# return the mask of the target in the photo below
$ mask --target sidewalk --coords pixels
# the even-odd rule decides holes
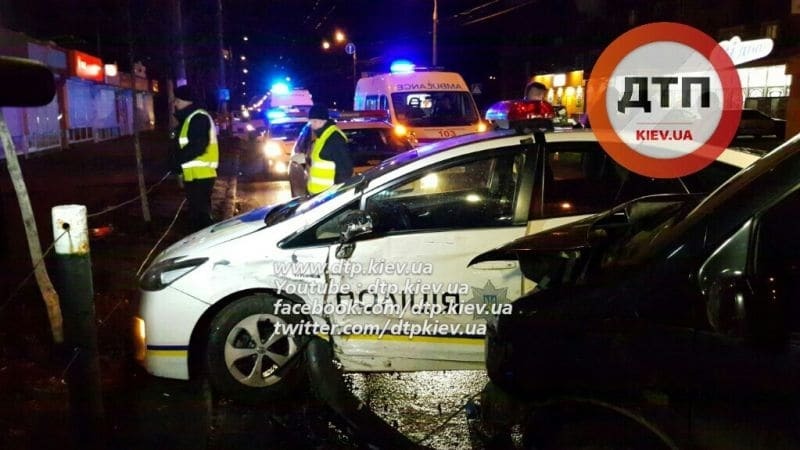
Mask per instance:
[[[0,162],[0,258],[4,269],[0,279],[0,449],[65,447],[68,437],[66,387],[61,381],[69,364],[55,356],[43,302],[32,276],[11,299],[10,294],[31,271],[31,264],[17,201],[4,163]],[[152,219],[150,225],[143,222],[140,200],[135,200],[117,209],[89,217],[89,229],[112,230],[105,236],[92,239],[90,243],[103,391],[107,395],[119,395],[131,381],[133,370],[129,339],[130,321],[137,308],[137,271],[147,255],[172,221],[184,196],[174,177],[169,177],[153,188],[148,197]],[[46,250],[52,241],[50,209],[58,204],[84,204],[91,215],[134,198],[139,194],[132,136],[105,142],[79,145],[69,149],[37,155],[20,161],[35,213],[42,249]],[[222,139],[220,169],[212,200],[217,221],[229,217],[234,211],[240,146],[238,141]],[[142,134],[141,139],[146,185],[151,188],[167,173],[167,151],[169,143],[163,133],[150,132]],[[166,235],[153,256],[181,237],[186,215],[185,206],[172,232]],[[120,408],[129,408],[125,403],[109,405],[107,400],[107,414]],[[109,419],[109,427],[115,429],[124,425]]]

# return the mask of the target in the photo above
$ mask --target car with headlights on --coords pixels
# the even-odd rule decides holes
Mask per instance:
[[[524,275],[538,285],[513,304],[511,313],[493,318],[486,329],[486,366],[493,386],[500,388],[501,409],[517,410],[534,448],[800,448],[800,345],[800,237],[800,134],[731,178],[707,197],[686,194],[651,196],[633,200],[594,216],[516,240],[475,257],[472,264],[518,262]]]
[[[270,398],[301,381],[305,373],[302,351],[309,339],[324,339],[345,371],[403,371],[483,368],[486,319],[522,295],[523,277],[516,262],[489,262],[466,268],[469,261],[482,252],[531,233],[574,222],[632,198],[654,193],[707,193],[758,158],[755,154],[727,149],[705,170],[683,179],[663,180],[641,177],[622,168],[604,153],[593,132],[582,130],[539,132],[538,105],[523,100],[508,116],[509,129],[470,134],[423,145],[398,154],[361,173],[318,194],[256,209],[188,236],[162,252],[140,277],[140,306],[135,328],[137,349],[144,367],[154,375],[182,380],[207,375],[215,391],[245,399]]]
[[[268,177],[288,177],[291,152],[303,128],[308,121],[307,117],[289,114],[282,112],[278,113],[271,111],[267,114],[270,119],[269,124],[257,139],[257,143],[263,155],[264,167],[265,172]]]

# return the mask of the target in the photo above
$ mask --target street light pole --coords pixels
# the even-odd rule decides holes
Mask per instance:
[[[221,115],[223,119],[227,122],[227,100],[223,98],[221,94],[226,86],[225,61],[223,34],[223,9],[222,0],[217,0],[217,48],[219,60],[219,73],[218,88],[217,92],[219,104],[218,105],[218,111]]]
[[[433,21],[432,38],[432,66],[436,68],[437,62],[437,33],[438,11],[438,5],[437,0],[434,0],[433,17],[432,16]]]
[[[357,51],[354,49],[352,56],[353,64],[353,73],[354,91],[357,85]]]

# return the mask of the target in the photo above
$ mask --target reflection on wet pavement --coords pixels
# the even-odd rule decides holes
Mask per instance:
[[[489,380],[484,371],[437,371],[429,372],[345,374],[347,384],[351,385],[351,390],[369,407],[382,418],[415,441],[425,438],[429,433],[434,432],[423,444],[435,448],[472,448],[466,414],[462,410],[438,430],[435,429],[455,412],[463,407],[467,400],[481,391]]]

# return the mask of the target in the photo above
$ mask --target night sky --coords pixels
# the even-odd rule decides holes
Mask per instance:
[[[529,74],[589,68],[599,51],[629,26],[656,20],[675,20],[711,30],[764,11],[757,2],[744,0],[722,0],[694,1],[656,0],[645,3],[634,0],[567,0],[555,3],[533,0],[439,0],[438,65],[461,72],[469,83],[482,82],[491,96],[518,95]],[[431,64],[431,21],[434,0],[223,0],[225,45],[234,55],[227,69],[227,85],[231,88],[233,103],[237,104],[267,90],[275,78],[291,76],[293,84],[310,88],[316,99],[344,104],[352,100],[352,60],[340,46],[323,53],[321,41],[332,38],[334,30],[341,29],[357,47],[358,72],[386,70],[393,59],[407,58],[424,67]],[[171,0],[61,0],[0,0],[0,25],[101,56],[106,62],[118,62],[123,70],[128,70],[128,30],[126,12],[131,11],[136,58],[147,64],[149,75],[163,80],[174,77],[173,22],[169,7]],[[203,85],[213,94],[217,75],[216,0],[182,0],[185,50],[190,83]],[[715,14],[694,14],[702,9],[713,9]],[[488,76],[496,76],[495,87]],[[238,59],[244,53],[247,63]]]

